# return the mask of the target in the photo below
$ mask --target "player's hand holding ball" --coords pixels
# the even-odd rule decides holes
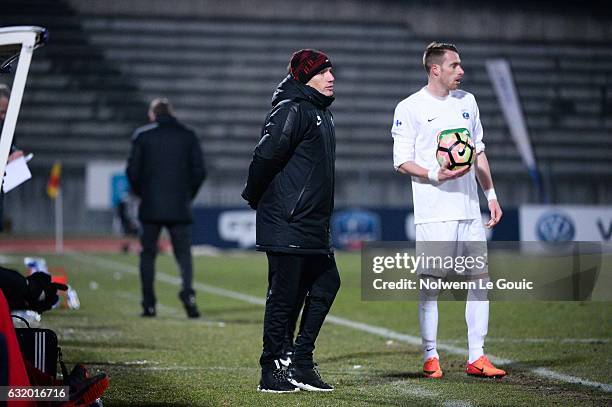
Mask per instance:
[[[447,167],[441,167],[438,173],[438,178],[440,182],[452,179],[458,178],[464,175],[469,171],[470,167],[466,166],[451,170]]]

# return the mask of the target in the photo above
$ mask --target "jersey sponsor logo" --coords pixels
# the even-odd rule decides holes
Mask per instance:
[[[467,120],[468,119],[470,118],[470,114],[466,111],[465,110],[462,114],[463,118]]]

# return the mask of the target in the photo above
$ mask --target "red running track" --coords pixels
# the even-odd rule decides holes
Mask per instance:
[[[137,240],[131,240],[112,237],[88,237],[84,238],[64,238],[64,251],[72,251],[98,253],[113,253],[126,252],[126,247],[128,252],[139,253],[140,246]],[[55,252],[55,242],[54,238],[30,238],[8,237],[2,237],[0,240],[0,253],[50,253]],[[167,251],[171,248],[169,240],[160,239],[160,251]]]

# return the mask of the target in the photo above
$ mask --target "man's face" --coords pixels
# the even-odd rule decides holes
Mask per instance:
[[[461,66],[461,61],[458,53],[451,51],[446,51],[443,57],[441,65],[439,65],[439,81],[447,90],[455,90],[459,88],[464,72]]]
[[[5,119],[8,106],[8,102],[9,102],[8,98],[4,97],[0,97],[0,121],[2,121],[2,123]]]
[[[322,94],[329,97],[333,96],[334,92],[334,88],[333,87],[335,78],[332,73],[332,68],[330,67],[324,69],[315,75],[307,84],[315,89]]]

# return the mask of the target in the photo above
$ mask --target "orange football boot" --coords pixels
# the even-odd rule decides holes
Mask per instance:
[[[483,355],[473,363],[466,363],[466,374],[470,375],[482,377],[492,377],[497,378],[502,377],[506,375],[505,371],[497,368],[491,363],[487,357]]]
[[[424,362],[423,369],[423,373],[426,378],[436,378],[434,379],[442,378],[443,374],[439,363],[439,359],[435,357],[431,357]]]

